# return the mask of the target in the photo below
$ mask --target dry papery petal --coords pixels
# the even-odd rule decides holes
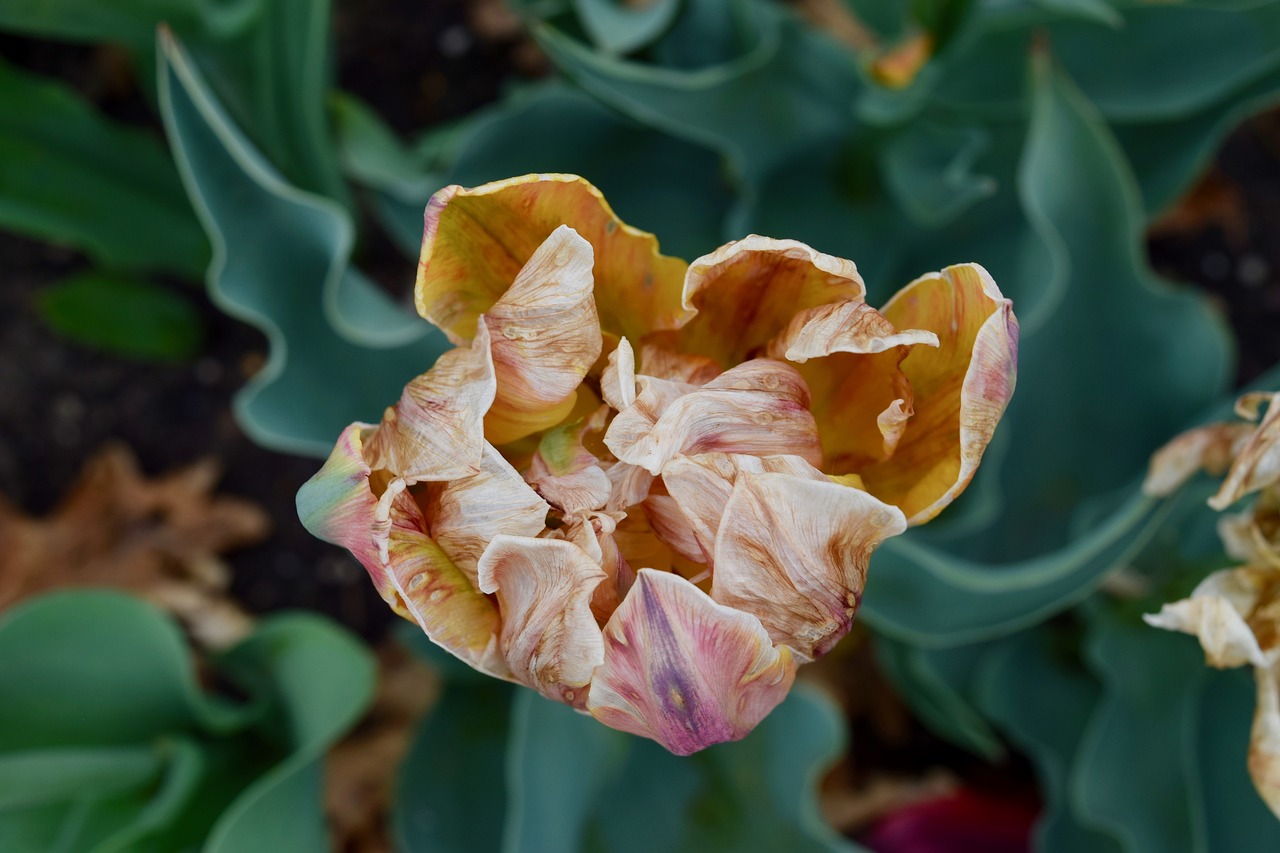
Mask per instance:
[[[442,354],[432,368],[409,383],[396,406],[387,409],[378,430],[367,438],[365,454],[373,469],[386,469],[410,483],[426,481],[448,481],[476,473],[479,469],[484,444],[483,419],[494,400],[497,387],[487,328],[481,320],[470,346],[456,348]]]
[[[637,394],[636,369],[634,351],[629,341],[623,336],[608,357],[607,364],[601,376],[601,394],[606,403],[618,412],[628,409],[634,402]]]
[[[774,456],[760,457],[738,454],[709,453],[693,456],[677,456],[664,466],[662,475],[665,487],[677,504],[701,552],[699,560],[714,568],[716,538],[726,505],[733,491],[734,484],[741,473],[781,473],[804,479],[826,482],[827,478],[803,458],[796,456]]]
[[[1253,506],[1244,512],[1223,515],[1218,519],[1217,531],[1228,556],[1245,563],[1280,570],[1280,494],[1274,488],[1263,491]]]
[[[811,660],[827,652],[849,629],[860,602],[871,553],[886,539],[906,531],[904,513],[868,494],[836,483],[780,474],[738,473],[717,532],[712,597],[718,602],[757,616],[776,643],[784,643]]]
[[[813,418],[808,409],[809,399],[807,386],[793,367],[771,359],[757,359],[734,367],[707,383],[673,399],[662,397],[661,380],[639,379],[642,390],[633,404],[615,418],[605,436],[605,445],[623,462],[641,466],[656,475],[673,456],[721,451],[765,455],[797,455],[818,466],[822,459]]]
[[[1253,422],[1259,418],[1263,403],[1267,404],[1266,415],[1238,451],[1219,492],[1209,499],[1209,505],[1220,511],[1246,495],[1280,483],[1280,394],[1257,392],[1244,395],[1236,402],[1236,414]]]
[[[510,679],[512,675],[498,650],[499,613],[493,602],[475,588],[471,581],[425,533],[426,523],[404,480],[396,478],[388,484],[376,507],[371,534],[381,565],[381,570],[392,582],[406,612],[425,632],[432,641],[477,669],[500,678]]]
[[[1260,795],[1276,817],[1280,819],[1280,664],[1269,669],[1259,668],[1255,670],[1257,685],[1257,699],[1247,763],[1252,781]]]
[[[1277,656],[1276,630],[1280,623],[1270,626],[1265,636],[1259,635],[1252,623],[1257,610],[1271,606],[1280,592],[1280,574],[1273,570],[1245,567],[1214,572],[1198,585],[1188,599],[1163,605],[1160,613],[1144,615],[1145,622],[1156,627],[1192,634],[1199,638],[1209,664],[1220,669],[1248,664],[1269,669]]]
[[[741,739],[786,696],[795,677],[795,660],[786,646],[775,648],[757,618],[716,603],[696,586],[673,574],[642,568],[632,589],[605,626],[604,662],[595,672],[586,710],[609,726],[656,740],[676,755],[687,755],[716,743]]]
[[[681,305],[681,289],[687,264],[680,259],[661,255],[654,235],[632,228],[619,220],[597,189],[577,175],[531,174],[467,189],[452,185],[435,193],[427,207],[415,295],[418,312],[460,344],[471,334],[477,318],[497,302],[535,251],[561,224],[570,223],[595,251],[594,277],[601,328],[607,333],[630,336],[634,341],[655,330],[678,328],[689,315]]]
[[[550,503],[565,514],[602,509],[612,494],[613,484],[597,457],[583,445],[586,435],[603,431],[609,409],[602,406],[589,418],[544,432],[524,478]]]
[[[939,346],[938,336],[932,331],[913,329],[899,331],[880,313],[863,302],[848,301],[824,305],[798,312],[784,330],[768,344],[767,355],[798,363],[840,352],[860,354],[875,354],[900,346]]]
[[[1256,429],[1251,423],[1218,423],[1192,429],[1178,435],[1152,455],[1142,489],[1145,494],[1155,497],[1166,497],[1172,494],[1200,470],[1214,476],[1222,476]]]
[[[865,287],[854,262],[826,255],[800,242],[751,235],[741,240],[732,242],[694,261],[689,268],[682,297],[685,308],[698,311],[695,317],[679,331],[679,350],[709,357],[725,366],[745,361],[783,329],[797,312],[836,302],[863,300]]]
[[[516,677],[549,698],[579,707],[586,701],[585,689],[604,658],[604,643],[590,605],[594,590],[607,574],[577,546],[564,540],[495,536],[479,562],[478,570],[480,590],[497,596],[501,617],[500,649]]]
[[[593,247],[569,226],[561,226],[535,251],[503,296],[488,310],[484,318],[492,339],[491,349],[497,385],[495,399],[485,418],[486,437],[495,444],[508,443],[563,421],[576,402],[575,391],[601,353],[602,340],[593,291]]]
[[[499,534],[534,537],[545,528],[549,506],[493,446],[486,442],[479,472],[471,476],[430,487],[424,502],[432,538],[472,582],[476,582],[476,566],[488,543]]]

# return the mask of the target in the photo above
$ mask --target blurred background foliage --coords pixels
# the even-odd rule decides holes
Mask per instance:
[[[203,325],[187,285],[202,279],[216,307],[264,332],[270,356],[234,400],[240,426],[266,448],[319,457],[350,420],[372,420],[447,344],[407,309],[403,289],[393,294],[358,266],[359,248],[379,239],[416,261],[423,206],[433,191],[536,171],[578,172],[600,187],[624,220],[657,233],[666,252],[692,258],[750,232],[795,238],[858,263],[875,303],[921,273],[958,261],[980,261],[1014,300],[1022,328],[1018,393],[967,495],[934,524],[884,546],[875,559],[860,621],[871,630],[818,668],[827,692],[802,687],[745,741],[682,760],[523,693],[473,678],[418,638],[407,638],[445,681],[399,766],[389,831],[401,850],[858,850],[823,821],[816,804],[819,779],[851,747],[830,695],[855,692],[852,647],[873,643],[877,668],[934,734],[988,763],[1025,755],[1039,780],[1044,808],[1034,828],[1035,849],[1050,851],[1250,851],[1280,846],[1280,827],[1252,791],[1244,765],[1252,694],[1246,674],[1204,670],[1195,641],[1144,627],[1139,618],[1227,563],[1198,486],[1160,502],[1138,491],[1149,454],[1182,427],[1224,415],[1237,374],[1233,333],[1205,293],[1154,274],[1143,235],[1193,185],[1230,128],[1280,100],[1280,3],[1267,0],[808,0],[786,4],[761,0],[512,0],[512,8],[552,70],[537,80],[510,79],[499,102],[405,138],[396,120],[334,84],[329,0],[10,0],[0,5],[0,31],[43,39],[119,46],[164,134],[107,117],[70,86],[0,61],[0,227],[82,251],[90,268],[43,290],[34,308],[60,335],[114,354],[172,362],[199,353]],[[202,656],[198,674],[176,628],[148,607],[120,596],[82,593],[46,598],[9,611],[0,625],[0,684],[5,685],[1,732],[0,847],[19,850],[323,849],[317,758],[369,706],[374,668],[358,641],[315,616],[272,616],[231,652]],[[1244,377],[1259,387],[1280,387],[1280,373],[1271,372]]]

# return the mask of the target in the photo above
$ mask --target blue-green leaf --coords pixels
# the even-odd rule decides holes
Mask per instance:
[[[203,325],[199,315],[189,301],[172,288],[110,274],[85,273],[51,285],[40,292],[36,306],[44,321],[58,333],[79,343],[114,354],[160,361],[177,361],[190,358],[199,353],[203,340]]]

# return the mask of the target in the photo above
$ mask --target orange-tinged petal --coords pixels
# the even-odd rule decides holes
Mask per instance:
[[[391,481],[378,503],[372,537],[384,572],[392,581],[408,616],[420,626],[432,641],[477,669],[499,678],[510,679],[512,675],[498,649],[499,613],[493,602],[474,587],[471,581],[425,533],[425,522],[403,479]]]
[[[733,490],[734,484],[741,473],[783,473],[805,479],[826,482],[826,477],[816,468],[799,456],[773,456],[761,457],[723,453],[707,453],[694,456],[677,456],[664,466],[662,474],[665,487],[679,507],[701,551],[700,560],[714,568],[716,538],[725,509]]]
[[[560,226],[535,251],[506,292],[489,309],[483,319],[489,330],[497,393],[485,420],[486,437],[494,444],[504,444],[559,423],[569,414],[577,400],[575,390],[601,354],[602,341],[592,286],[593,247],[568,226]]]
[[[425,481],[447,481],[478,472],[484,444],[483,420],[495,398],[496,384],[488,331],[482,321],[475,328],[475,337],[469,346],[459,347],[442,354],[432,368],[409,383],[396,406],[387,409],[379,429],[368,439],[366,454],[373,469],[384,468],[411,483]]]
[[[813,417],[809,411],[809,390],[795,368],[773,359],[756,359],[734,367],[700,387],[662,405],[641,405],[650,389],[663,380],[640,379],[642,390],[634,404],[615,418],[605,436],[605,445],[620,459],[658,474],[666,463],[678,454],[691,455],[709,452],[733,452],[757,455],[798,455],[817,465],[822,458]]]
[[[480,561],[478,569],[481,591],[496,595],[502,617],[500,648],[514,676],[549,698],[581,707],[594,670],[603,662],[604,648],[601,632],[589,607],[595,588],[607,575],[575,544],[559,539],[498,536],[491,542]]]
[[[623,462],[615,462],[605,471],[611,483],[611,493],[605,508],[609,510],[626,510],[642,502],[648,494],[656,476],[643,468]]]
[[[914,392],[914,410],[890,458],[859,472],[869,492],[902,509],[913,526],[930,520],[964,490],[975,471],[1015,388],[1018,328],[1010,300],[1004,298],[987,272],[977,264],[962,264],[916,280],[894,296],[881,312],[896,328],[933,330],[939,337],[940,347],[913,347],[901,365]]]
[[[612,493],[612,483],[598,459],[584,444],[587,434],[603,431],[608,408],[602,406],[589,418],[549,430],[544,434],[525,474],[525,479],[544,498],[563,513],[569,514],[602,509]]]
[[[830,482],[773,473],[740,473],[725,507],[715,543],[715,565],[712,596],[719,603],[757,616],[776,643],[784,643],[810,659],[825,653],[848,631],[860,602],[871,553],[887,538],[906,531],[904,513],[866,493]]]
[[[1247,763],[1251,778],[1257,791],[1276,817],[1280,819],[1280,664],[1269,669],[1256,669],[1257,699]]]
[[[786,696],[795,676],[795,660],[787,647],[775,648],[758,620],[749,614],[721,606],[694,585],[673,574],[641,569],[630,592],[606,624],[604,662],[595,672],[587,704],[590,714],[613,728],[652,738],[677,755],[687,755],[716,743],[741,739]]]
[[[697,563],[706,563],[707,559],[688,519],[675,499],[669,495],[654,494],[649,496],[643,503],[644,510],[656,535],[679,556]]]
[[[614,417],[606,431],[604,441],[607,448],[622,460],[640,465],[637,448],[643,447],[648,448],[660,420],[678,399],[696,390],[697,386],[639,375],[635,379],[636,391],[631,402]],[[621,402],[627,398],[625,394],[615,397],[615,401]],[[619,448],[624,449],[630,456],[619,453]]]
[[[786,327],[796,312],[835,302],[863,300],[865,287],[854,262],[819,253],[803,243],[751,235],[722,247],[691,263],[684,285],[683,306],[698,313],[679,331],[679,350],[709,357],[728,367],[744,361]]]
[[[477,563],[491,539],[501,534],[534,537],[545,529],[549,506],[525,481],[503,456],[486,443],[479,473],[430,488],[425,502],[427,520],[431,536],[459,569],[475,583]]]
[[[1154,453],[1150,460],[1148,472],[1142,486],[1144,493],[1158,498],[1171,495],[1201,469],[1214,477],[1223,475],[1255,430],[1254,425],[1246,423],[1217,423],[1192,429],[1180,434]]]
[[[354,422],[343,431],[330,455],[320,470],[304,483],[297,495],[298,514],[305,528],[317,538],[347,548],[368,572],[376,590],[399,614],[408,618],[393,581],[385,571],[373,539],[373,523],[378,500],[369,483],[371,469],[364,457],[364,443],[376,427]]]
[[[680,293],[687,264],[680,259],[660,255],[656,238],[621,222],[595,187],[576,175],[533,174],[487,184],[470,190],[452,185],[436,193],[427,207],[422,250],[417,275],[416,302],[419,313],[459,343],[472,333],[477,318],[496,303],[534,252],[559,225],[572,226],[594,249],[597,304],[603,331],[638,339],[653,331],[677,328],[686,319]]]
[[[678,352],[650,343],[641,346],[640,363],[640,372],[646,375],[661,379],[693,385],[703,385],[720,375],[724,369],[715,361],[707,357]]]
[[[1236,410],[1238,415],[1251,421],[1258,420],[1263,402],[1268,406],[1265,416],[1238,452],[1219,491],[1208,501],[1211,507],[1221,510],[1247,495],[1280,483],[1280,393],[1255,392],[1243,396],[1237,401]]]
[[[767,352],[768,356],[799,363],[841,352],[864,354],[880,353],[895,347],[921,345],[937,347],[939,343],[937,335],[931,331],[912,329],[899,331],[878,311],[861,301],[848,301],[823,305],[798,312],[781,332],[768,343]]]

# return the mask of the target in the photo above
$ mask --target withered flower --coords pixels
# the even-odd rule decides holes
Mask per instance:
[[[410,385],[378,425],[351,424],[323,468],[299,493],[299,512],[312,533],[351,549],[395,611],[419,624],[432,640],[481,671],[533,687],[616,728],[655,739],[678,755],[744,736],[786,696],[798,665],[827,652],[848,630],[861,599],[869,557],[880,542],[940,513],[968,484],[1014,388],[1017,328],[1009,302],[977,264],[955,266],[912,282],[879,311],[869,307],[856,265],[790,241],[748,236],[689,264],[660,254],[655,237],[622,224],[592,185],[573,175],[529,175],[468,190],[449,186],[428,207],[416,292],[417,309],[457,345]]]
[[[1245,498],[1256,495],[1249,509],[1220,518],[1218,529],[1228,555],[1247,564],[1211,574],[1195,588],[1189,598],[1164,605],[1159,613],[1144,617],[1150,625],[1197,635],[1210,665],[1222,669],[1252,664],[1258,689],[1247,767],[1257,790],[1272,811],[1280,818],[1280,394],[1250,393],[1239,399],[1235,412],[1247,422],[1213,424],[1181,434],[1154,455],[1144,489],[1157,496],[1169,495],[1200,468],[1216,475],[1227,474],[1219,490],[1208,502],[1214,509],[1223,510]],[[1262,404],[1267,403],[1266,417],[1260,417]]]

